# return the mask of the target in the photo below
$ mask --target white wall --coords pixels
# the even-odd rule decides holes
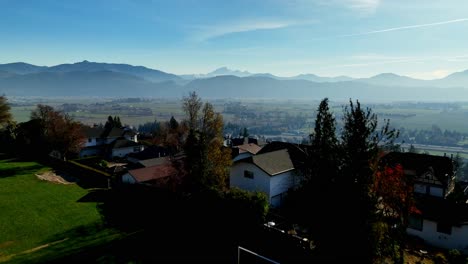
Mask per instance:
[[[99,151],[99,150],[95,148],[90,148],[92,149],[83,149],[81,150],[79,155],[81,156],[79,157],[93,156],[97,155]]]
[[[253,191],[261,191],[265,193],[270,199],[270,176],[262,170],[255,165],[250,163],[244,162],[237,162],[231,166],[230,175],[230,187],[237,187],[244,190]],[[244,177],[244,171],[246,170],[253,172],[254,178],[252,179]]]
[[[117,157],[115,156],[122,157],[123,157],[128,154],[133,152],[137,152],[139,151],[134,151],[134,147],[125,147],[127,148],[123,148],[113,149],[112,152],[112,157]],[[140,146],[140,151],[141,151],[145,148],[142,146]]]
[[[444,192],[442,187],[434,186],[429,186],[429,193],[431,196],[442,197],[443,197]],[[424,184],[415,184],[414,187],[414,192],[418,193],[427,194],[427,189],[428,185]]]
[[[426,192],[426,185],[422,184],[414,184],[414,192],[419,193],[425,194]]]
[[[289,171],[284,173],[276,175],[271,177],[270,189],[270,193],[271,197],[286,192],[291,188],[295,186],[295,176],[293,171]]]
[[[122,178],[122,183],[135,184],[136,182],[136,180],[128,173],[127,173],[123,175]]]
[[[468,254],[468,225],[456,226],[452,226],[452,233],[450,234],[441,233],[437,232],[437,224],[436,222],[424,219],[423,222],[423,227],[422,231],[414,229],[408,228],[406,233],[417,236],[421,238],[428,243],[434,246],[442,248],[451,249],[457,249],[461,251],[466,254]]]
[[[91,138],[91,142],[89,142],[89,138],[87,138],[86,137],[84,146],[87,147],[91,146],[95,146],[97,145],[96,138]]]
[[[438,197],[443,197],[443,188],[439,187],[431,186],[430,189],[430,195]]]

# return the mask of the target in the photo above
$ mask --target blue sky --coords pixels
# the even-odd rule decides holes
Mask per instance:
[[[268,72],[281,76],[289,76],[305,73],[312,73],[324,76],[348,75],[354,77],[368,77],[379,73],[388,72],[426,79],[441,78],[453,72],[468,69],[468,0],[434,0],[281,0],[215,1],[173,0],[162,1],[140,0],[68,0],[0,0],[0,63],[23,61],[38,65],[52,65],[77,62],[83,60],[141,65],[177,74],[206,73],[222,66],[257,73]]]

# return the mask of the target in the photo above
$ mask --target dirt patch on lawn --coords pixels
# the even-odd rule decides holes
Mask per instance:
[[[72,184],[78,181],[77,180],[77,179],[63,172],[57,171],[47,171],[40,174],[36,174],[37,177],[41,180],[43,180],[55,183],[62,184]]]

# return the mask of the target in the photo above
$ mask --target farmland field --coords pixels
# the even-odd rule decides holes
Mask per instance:
[[[16,121],[23,122],[28,120],[31,112],[38,103],[47,104],[59,109],[63,104],[82,104],[80,109],[66,112],[77,120],[89,125],[94,124],[104,123],[109,115],[119,115],[123,124],[135,126],[148,122],[159,121],[167,121],[173,116],[179,121],[184,118],[181,102],[182,98],[165,99],[159,98],[124,99],[106,98],[11,98],[13,116]],[[463,133],[468,133],[468,102],[427,103],[407,102],[381,103],[361,102],[364,107],[368,106],[376,113],[380,120],[389,119],[392,126],[396,128],[415,129],[430,129],[434,124],[444,130],[451,130]],[[274,100],[249,98],[251,99],[219,99],[209,101],[214,105],[215,109],[223,114],[225,123],[231,122],[246,127],[253,127],[269,123],[257,117],[262,116],[277,121],[283,119],[287,121],[290,117],[303,116],[305,121],[301,128],[295,128],[296,131],[305,135],[309,134],[313,127],[313,120],[319,101],[307,100]],[[335,115],[339,128],[341,121],[343,108],[349,102],[341,101],[330,101],[330,109]],[[118,112],[104,108],[91,111],[90,109],[94,105],[119,107],[125,110]],[[227,107],[234,104],[243,109],[239,112],[227,111]],[[139,114],[137,110],[145,109],[145,113]]]

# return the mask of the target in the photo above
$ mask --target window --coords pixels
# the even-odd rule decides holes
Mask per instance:
[[[409,223],[408,227],[414,229],[421,231],[423,230],[423,220],[421,216],[417,215],[410,215],[408,221],[409,219]]]
[[[438,222],[437,225],[437,232],[442,233],[449,234],[449,236],[452,232],[452,226],[450,224],[443,222]]]
[[[246,178],[253,179],[254,177],[254,175],[252,171],[248,171],[246,169],[244,172],[244,177]]]
[[[88,142],[91,143],[92,142],[92,138],[88,138]]]

